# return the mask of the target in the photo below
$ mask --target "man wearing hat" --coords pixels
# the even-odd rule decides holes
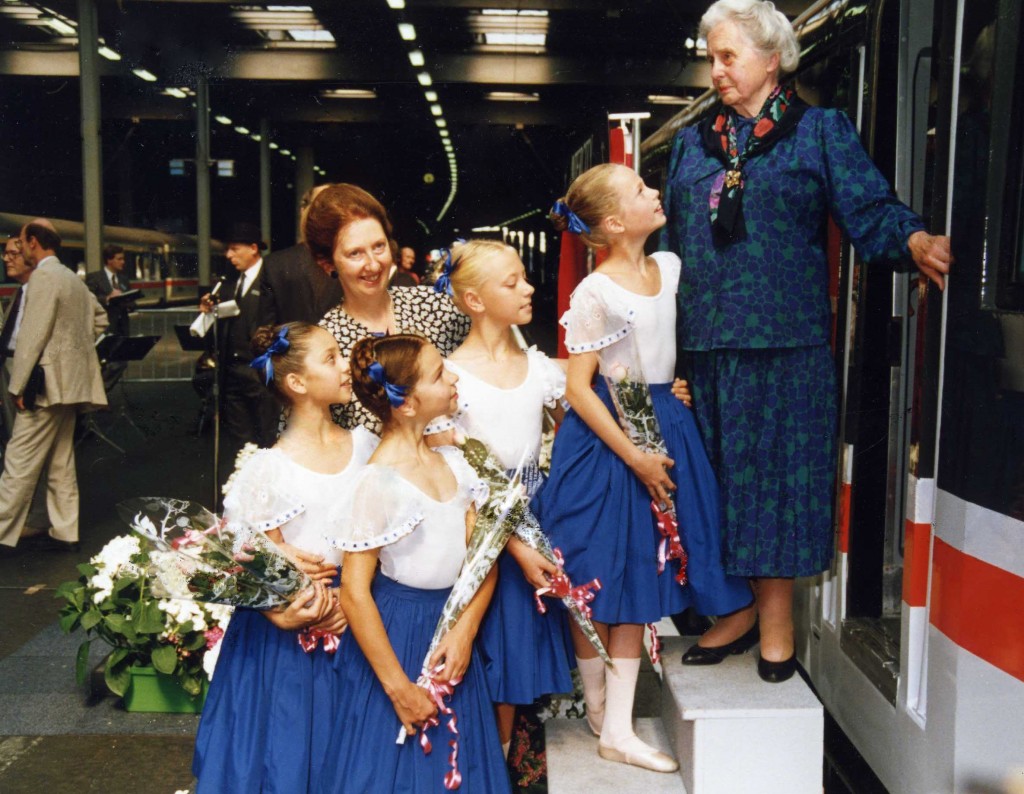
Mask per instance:
[[[227,259],[237,273],[225,278],[219,296],[222,301],[234,300],[240,309],[237,316],[223,320],[219,327],[221,380],[221,421],[227,436],[227,454],[221,458],[228,464],[234,463],[234,453],[246,443],[252,442],[262,447],[270,447],[276,439],[279,410],[268,390],[259,382],[257,374],[249,365],[253,357],[250,342],[253,332],[265,321],[261,315],[262,250],[266,247],[256,224],[243,222],[233,224],[225,237]],[[200,310],[206,312],[212,309],[214,303],[209,294],[201,300]]]

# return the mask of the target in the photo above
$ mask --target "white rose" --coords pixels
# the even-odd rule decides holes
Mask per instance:
[[[616,382],[621,382],[627,379],[629,372],[628,368],[619,363],[617,363],[612,365],[609,371],[609,378]]]

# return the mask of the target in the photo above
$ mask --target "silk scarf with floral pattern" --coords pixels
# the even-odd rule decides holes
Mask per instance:
[[[743,169],[748,160],[767,151],[776,143],[795,129],[803,114],[809,106],[798,97],[793,87],[779,85],[770,93],[754,121],[753,129],[742,152],[738,151],[736,110],[724,105],[717,115],[708,117],[700,123],[701,138],[706,151],[720,160],[725,167],[725,171],[717,176],[711,190],[709,206],[713,235],[717,245],[723,245],[746,236],[742,210],[742,200],[745,183]]]

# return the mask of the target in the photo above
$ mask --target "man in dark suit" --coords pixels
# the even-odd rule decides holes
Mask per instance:
[[[267,323],[278,324],[294,321],[302,321],[315,324],[331,309],[341,303],[342,293],[341,286],[337,278],[332,278],[316,264],[303,239],[295,245],[272,253],[266,258],[262,278],[262,302],[261,312]],[[302,230],[306,212],[316,195],[324,186],[314,187],[304,195],[301,202],[300,225]]]
[[[135,304],[112,300],[127,292],[130,288],[129,281],[124,272],[126,263],[124,247],[114,244],[106,244],[102,251],[104,266],[102,270],[90,273],[86,276],[85,284],[106,310],[109,322],[107,334],[114,336],[129,336],[129,313],[135,309]],[[124,361],[101,361],[104,388],[109,392],[117,383],[129,365]]]
[[[252,359],[251,338],[255,329],[268,321],[261,313],[264,267],[261,251],[265,248],[258,228],[253,223],[236,223],[229,230],[224,240],[227,247],[226,256],[236,272],[234,276],[225,279],[219,297],[224,301],[233,301],[239,307],[237,316],[221,319],[218,329],[220,344],[219,358],[221,375],[221,420],[229,442],[223,461],[233,462],[235,452],[250,441],[262,447],[270,447],[276,439],[279,408],[250,365]],[[209,294],[202,297],[200,311],[207,312],[213,309],[214,301]],[[228,313],[228,304],[221,303],[221,310]]]
[[[106,309],[109,320],[108,333],[112,335],[129,336],[129,312],[134,310],[134,305],[117,302],[110,304],[110,300],[119,296],[130,289],[129,281],[124,273],[126,261],[124,248],[115,244],[107,244],[103,249],[104,268],[100,271],[89,273],[85,280],[86,285]]]

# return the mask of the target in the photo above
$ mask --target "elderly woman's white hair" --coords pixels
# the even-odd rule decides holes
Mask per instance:
[[[707,9],[700,21],[699,36],[706,39],[710,31],[722,22],[729,21],[736,23],[758,49],[767,55],[778,53],[780,57],[780,74],[789,74],[795,71],[799,63],[800,51],[796,36],[790,23],[784,14],[776,9],[773,3],[765,0],[718,0]]]

